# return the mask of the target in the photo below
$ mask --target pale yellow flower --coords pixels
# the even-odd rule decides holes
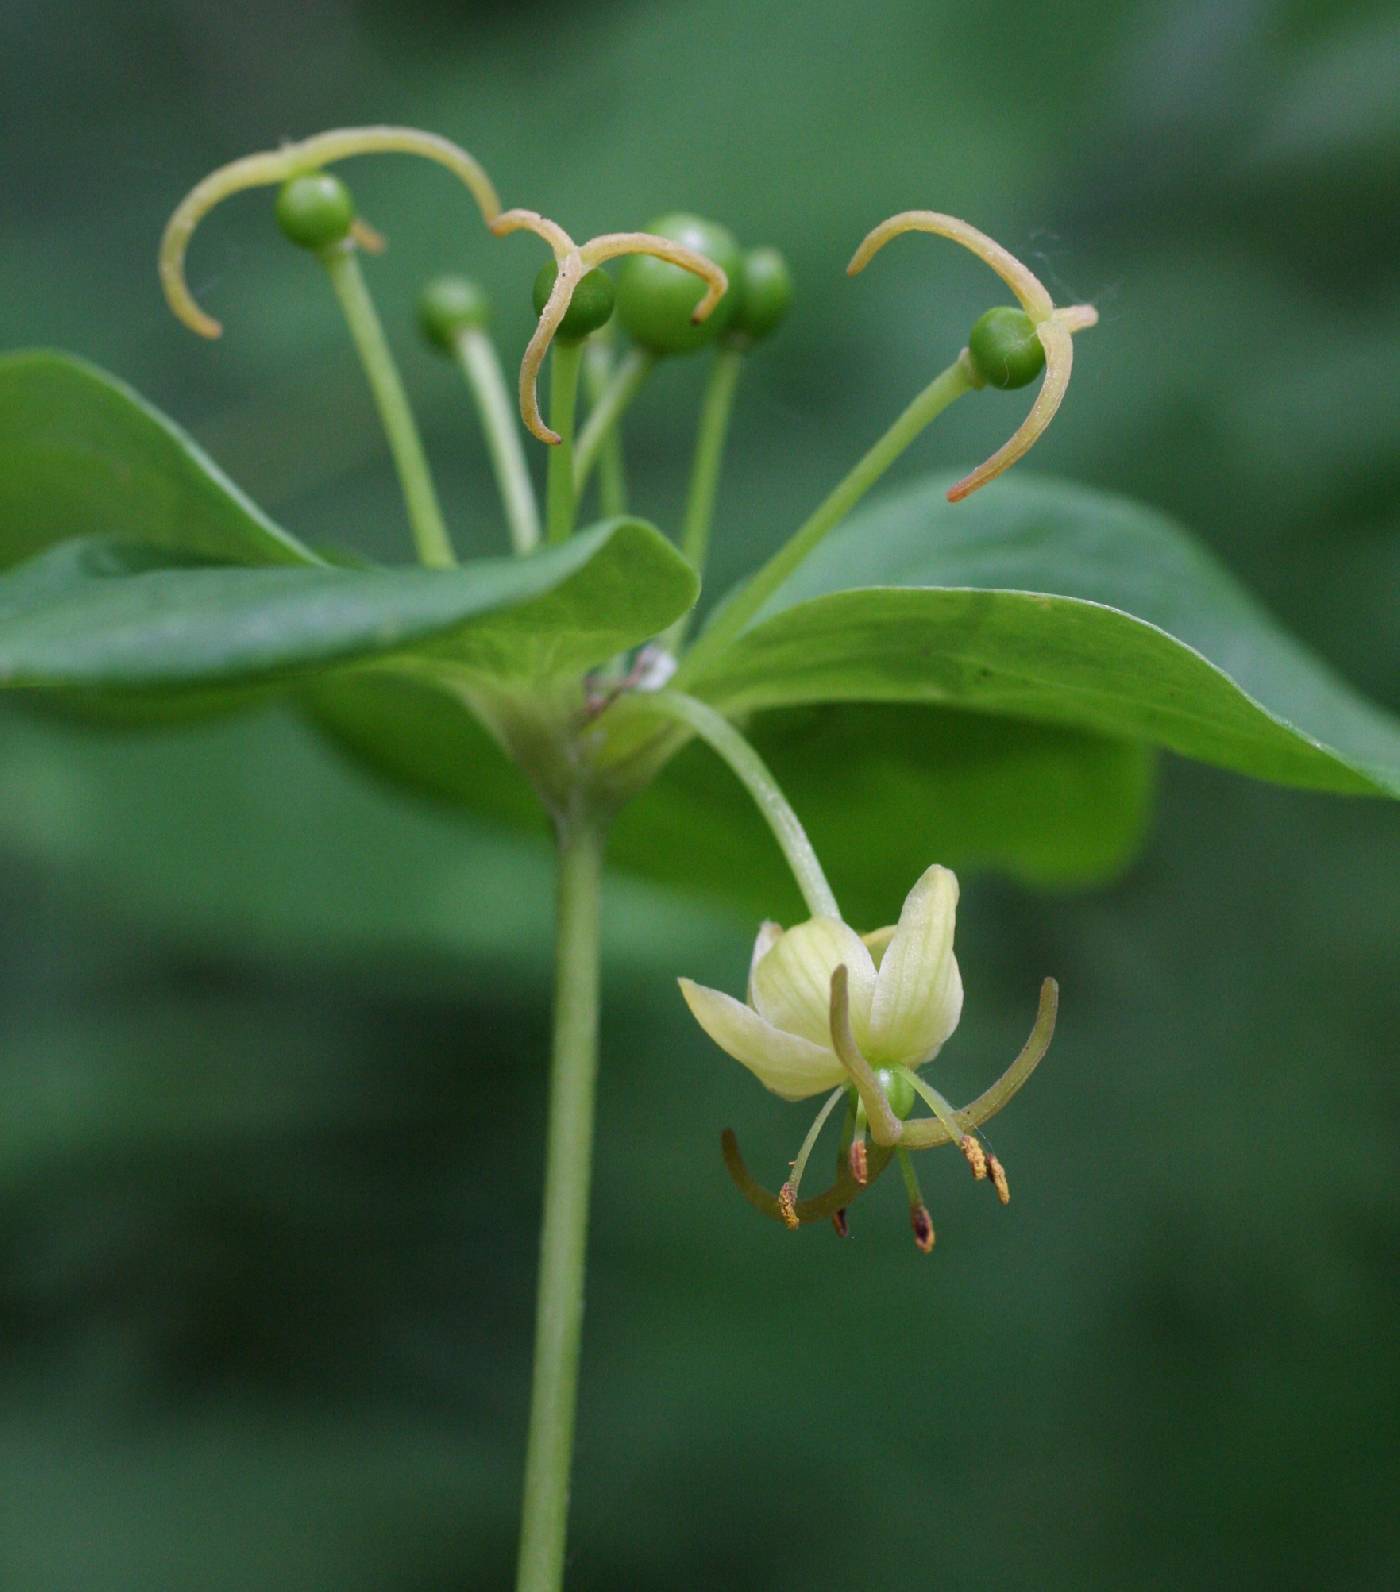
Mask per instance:
[[[788,1100],[801,1099],[848,1082],[847,1071],[836,1050],[830,1022],[832,976],[839,965],[847,969],[851,1025],[863,1053],[875,1067],[918,1067],[931,1060],[958,1024],[964,996],[952,947],[958,891],[956,876],[936,864],[926,871],[908,895],[898,924],[862,937],[837,917],[816,917],[785,931],[771,921],[760,928],[753,950],[747,1003],[682,978],[679,987],[701,1027],[725,1051],[748,1068],[768,1088]]]

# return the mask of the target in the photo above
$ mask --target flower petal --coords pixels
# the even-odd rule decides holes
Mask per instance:
[[[782,935],[784,931],[778,923],[772,920],[764,920],[761,924],[754,943],[750,964],[748,984],[748,1000],[750,1005],[754,1005],[753,990],[753,973],[759,963]]]
[[[859,1040],[864,1038],[876,976],[872,956],[855,932],[838,917],[815,917],[786,931],[754,968],[751,977],[754,1007],[769,1023],[790,1034],[799,1035],[829,1051],[830,980],[835,967],[844,963],[849,968],[851,1021]]]
[[[799,1100],[845,1082],[845,1072],[832,1050],[776,1028],[743,1003],[726,994],[682,978],[677,982],[693,1016],[711,1039],[736,1060],[743,1064],[769,1089],[787,1100]]]
[[[935,864],[924,873],[907,897],[894,935],[882,958],[870,1011],[869,1050],[875,1064],[917,1066],[932,1056],[956,1027],[962,1007],[962,983],[952,950],[958,897],[958,882],[952,871]]]

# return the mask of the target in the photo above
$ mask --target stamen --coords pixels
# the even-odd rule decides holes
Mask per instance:
[[[356,217],[351,226],[349,235],[356,245],[366,252],[375,255],[383,254],[387,248],[387,240],[383,234],[361,218]]]
[[[816,1116],[792,1165],[791,1174],[787,1187],[791,1189],[794,1203],[809,1158],[829,1117],[846,1092],[843,1085],[832,1092]]]
[[[562,438],[547,425],[539,409],[537,393],[538,374],[578,282],[588,271],[610,259],[637,253],[653,255],[699,275],[708,287],[691,316],[693,324],[705,320],[728,288],[728,278],[722,269],[704,255],[655,235],[641,232],[602,234],[579,247],[561,226],[533,210],[517,208],[499,214],[488,223],[495,234],[502,237],[520,230],[531,230],[551,247],[558,269],[554,286],[522,361],[519,386],[521,415],[526,426],[537,439],[556,446]]]
[[[1009,1205],[1010,1199],[1009,1187],[1005,1171],[997,1156],[993,1155],[988,1160],[988,1168],[990,1172],[992,1182],[1000,1202],[1004,1206]]]
[[[731,1130],[725,1130],[720,1141],[726,1168],[739,1191],[755,1209],[775,1220],[783,1221],[779,1196],[767,1190],[753,1178],[742,1157],[735,1136]],[[863,1191],[846,1166],[839,1166],[832,1186],[820,1195],[797,1201],[795,1214],[801,1224],[829,1218],[852,1203]],[[892,1159],[893,1151],[877,1146],[870,1152],[868,1160],[869,1183],[874,1184]]]
[[[848,1152],[848,1160],[851,1174],[858,1184],[865,1186],[869,1180],[869,1159],[864,1137],[856,1137],[853,1141]]]
[[[922,1253],[927,1254],[934,1248],[935,1235],[930,1215],[924,1200],[909,1153],[901,1147],[896,1151],[909,1201],[911,1226],[913,1231],[916,1245]]]
[[[910,1149],[924,1149],[959,1140],[964,1133],[975,1129],[1005,1107],[1028,1079],[1048,1050],[1054,1031],[1058,1000],[1058,984],[1048,977],[1042,984],[1036,1021],[1023,1049],[1001,1077],[968,1105],[953,1113],[957,1131],[951,1132],[941,1121],[924,1119],[903,1124],[902,1143]],[[922,1095],[929,1086],[925,1085],[919,1091]]]
[[[908,1068],[897,1069],[929,1107],[952,1141],[960,1141],[964,1131],[956,1111],[942,1094],[934,1088],[913,1069]]]
[[[499,198],[484,170],[468,152],[443,137],[409,128],[380,126],[332,130],[270,151],[241,158],[210,173],[181,200],[166,225],[158,255],[159,274],[169,306],[178,319],[202,336],[213,339],[221,335],[222,325],[200,308],[188,288],[183,263],[191,239],[201,219],[226,197],[254,187],[278,185],[293,177],[356,154],[397,152],[416,154],[448,167],[466,184],[488,225],[500,210]],[[363,247],[373,247],[357,236]]]
[[[987,1157],[979,1141],[972,1134],[965,1134],[960,1141],[960,1147],[971,1168],[974,1180],[981,1181],[987,1178],[989,1165]]]

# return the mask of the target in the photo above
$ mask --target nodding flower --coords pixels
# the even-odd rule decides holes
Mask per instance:
[[[972,386],[1023,386],[1044,368],[1045,379],[1028,416],[1007,441],[986,460],[947,491],[948,500],[955,503],[989,482],[1023,457],[1048,426],[1062,400],[1070,378],[1073,356],[1072,334],[1097,324],[1097,309],[1087,304],[1056,308],[1047,289],[1025,264],[981,231],[956,217],[931,211],[913,210],[892,215],[869,232],[847,266],[848,275],[857,275],[887,243],[908,231],[930,233],[962,244],[997,273],[1011,289],[1021,308],[992,310],[976,324],[960,361]]]
[[[926,1253],[933,1245],[933,1227],[907,1152],[955,1143],[978,1180],[989,1180],[1004,1205],[1010,1197],[1002,1164],[981,1143],[975,1130],[1007,1104],[1042,1059],[1053,1035],[1058,993],[1054,980],[1044,980],[1035,1027],[1023,1050],[999,1080],[967,1106],[957,1110],[917,1072],[935,1058],[958,1024],[964,994],[953,947],[958,885],[953,872],[936,864],[925,871],[907,897],[898,924],[862,936],[837,917],[815,917],[785,931],[773,922],[761,925],[754,947],[746,1002],[681,978],[680,989],[692,1013],[710,1038],[779,1096],[794,1101],[830,1090],[778,1194],[772,1194],[750,1177],[731,1132],[723,1137],[726,1164],[742,1193],[760,1210],[792,1227],[829,1217],[844,1235],[846,1206],[897,1157],[904,1175],[916,1245]],[[843,1100],[847,1108],[835,1182],[822,1196],[799,1198],[803,1172],[823,1127]],[[930,1116],[910,1119],[918,1099],[929,1107]]]
[[[520,413],[527,428],[536,438],[553,446],[562,440],[546,423],[539,408],[537,392],[538,374],[579,283],[588,272],[608,260],[631,254],[651,254],[704,278],[708,288],[693,310],[691,321],[698,324],[708,317],[728,289],[728,279],[724,271],[705,255],[659,236],[643,232],[604,233],[579,246],[561,226],[533,210],[518,208],[503,212],[490,221],[491,230],[501,237],[522,229],[535,233],[552,249],[558,271],[522,360],[519,379]]]

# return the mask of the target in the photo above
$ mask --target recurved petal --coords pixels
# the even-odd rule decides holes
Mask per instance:
[[[951,871],[937,864],[927,869],[906,898],[896,930],[882,958],[870,1011],[870,1053],[877,1064],[914,1066],[929,1058],[956,1027],[962,1006],[962,985],[952,950],[958,897],[958,881]]]
[[[787,1100],[797,1100],[832,1088],[845,1081],[845,1073],[833,1050],[777,1029],[749,1007],[726,994],[682,978],[677,982],[693,1016],[711,1039],[754,1074],[769,1089]]]
[[[848,969],[851,1019],[858,1041],[864,1039],[876,977],[872,956],[855,931],[837,917],[815,917],[786,931],[752,970],[751,983],[754,1004],[759,1014],[774,1026],[830,1050],[830,988],[832,971],[843,963]]]

